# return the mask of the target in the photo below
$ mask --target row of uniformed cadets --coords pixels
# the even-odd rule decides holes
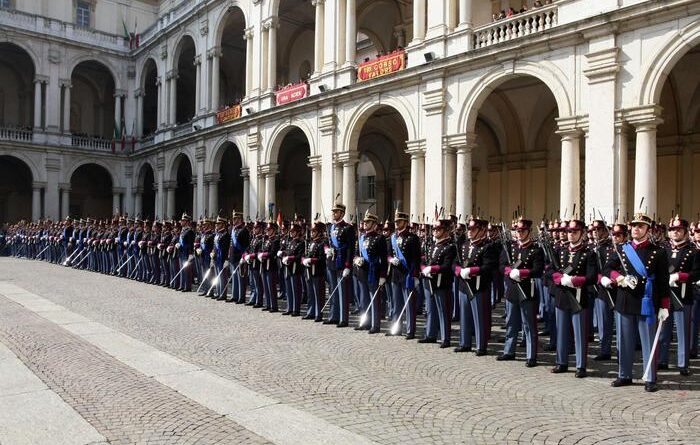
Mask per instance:
[[[497,360],[514,360],[518,337],[522,331],[526,348],[526,366],[537,366],[538,316],[544,319],[550,338],[549,349],[557,351],[553,373],[567,372],[572,342],[576,353],[576,377],[587,376],[588,344],[595,317],[601,348],[596,360],[611,360],[613,332],[617,335],[619,374],[612,386],[630,385],[635,349],[641,341],[647,391],[656,390],[656,361],[651,355],[656,322],[663,322],[658,349],[658,368],[667,369],[673,329],[678,340],[677,367],[682,375],[688,375],[689,359],[697,356],[700,297],[697,282],[700,278],[700,228],[677,217],[669,223],[667,241],[648,216],[638,213],[629,225],[593,221],[588,227],[580,219],[541,225],[537,238],[533,237],[533,222],[522,217],[507,228],[473,216],[466,225],[450,219],[437,219],[434,225],[411,225],[407,214],[397,211],[392,224],[381,225],[376,215],[366,212],[357,235],[355,226],[345,221],[345,205],[337,203],[332,210],[332,224],[315,222],[306,228],[302,221],[245,223],[242,214],[234,211],[230,229],[226,218],[201,219],[195,233],[191,216],[184,214],[180,221],[144,221],[121,218],[110,221],[79,220],[76,228],[68,218],[63,227],[50,223],[22,223],[9,228],[11,255],[33,257],[190,291],[196,278],[200,294],[244,304],[248,285],[251,289],[249,305],[276,313],[278,295],[287,299],[287,315],[300,316],[303,296],[308,300],[304,318],[348,327],[351,300],[361,316],[356,329],[379,333],[383,311],[392,324],[387,335],[399,335],[402,330],[408,340],[416,337],[416,316],[425,309],[425,332],[419,342],[450,346],[451,320],[460,319],[459,352],[471,351],[473,336],[476,356],[486,355],[491,332],[491,310],[503,291],[506,298],[506,330],[504,348]],[[323,321],[326,284],[329,292],[329,317]]]

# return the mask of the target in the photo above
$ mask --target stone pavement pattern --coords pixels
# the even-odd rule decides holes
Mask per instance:
[[[1,258],[0,281],[9,282],[180,359],[344,429],[380,443],[694,443],[700,438],[700,372],[684,380],[670,374],[660,374],[664,390],[646,395],[640,386],[614,389],[609,387],[610,375],[602,371],[585,380],[574,379],[572,373],[553,376],[546,365],[527,370],[522,362],[495,362],[495,356],[479,357],[439,349],[434,345],[421,345],[394,337],[375,336],[224,303],[121,279],[34,262]],[[177,443],[179,436],[164,436],[165,431],[185,432],[189,422],[199,422],[202,436],[228,443],[265,441],[236,423],[236,418],[213,417],[214,412],[166,386],[150,380],[94,346],[76,339],[69,333],[29,312],[5,298],[0,299],[0,338],[21,360],[112,443]],[[134,415],[133,408],[149,415]],[[99,401],[106,397],[110,405]]]

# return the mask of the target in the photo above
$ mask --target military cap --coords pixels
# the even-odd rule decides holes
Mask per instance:
[[[514,226],[515,231],[516,230],[531,230],[532,228],[532,224],[533,224],[532,220],[525,219],[524,217],[520,217],[516,222]]]
[[[346,212],[346,207],[344,204],[340,203],[335,203],[332,209],[332,211],[339,211]]]
[[[452,223],[451,219],[439,219],[433,223],[433,229],[451,230]]]
[[[584,222],[580,220],[574,219],[568,223],[566,230],[569,232],[582,231],[584,230],[586,226]]]
[[[676,214],[675,218],[670,221],[668,226],[668,230],[672,230],[683,229],[687,231],[690,225],[688,220],[682,219],[677,215]]]
[[[408,221],[409,219],[409,215],[406,213],[396,210],[395,212],[394,219],[395,223],[397,221]]]
[[[635,214],[633,219],[630,223],[630,225],[642,224],[646,224],[647,226],[651,227],[653,222],[651,218],[647,215],[642,212],[639,212]]]
[[[469,218],[468,224],[468,228],[488,228],[489,225],[488,221],[481,218],[477,216],[474,216]]]
[[[626,236],[628,233],[628,229],[627,225],[618,223],[617,223],[613,225],[612,232],[613,235],[617,235]]]
[[[363,218],[363,222],[373,222],[377,223],[378,221],[378,217],[367,210]]]
[[[192,217],[185,212],[182,215],[180,220],[183,221],[192,221]]]
[[[216,224],[226,224],[228,223],[227,219],[221,216],[217,216],[216,220]]]

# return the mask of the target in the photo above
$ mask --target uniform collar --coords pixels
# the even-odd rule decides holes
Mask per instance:
[[[634,249],[636,250],[640,248],[644,248],[649,246],[650,244],[650,242],[648,238],[646,239],[640,243],[635,242],[637,241],[632,240],[631,243]]]
[[[689,240],[687,238],[679,243],[676,244],[675,242],[671,241],[671,245],[672,249],[677,250],[685,247],[689,244]]]
[[[521,248],[526,248],[533,244],[533,240],[530,238],[529,240],[524,243],[518,241],[518,246]]]
[[[576,252],[584,248],[585,246],[586,245],[582,242],[581,241],[578,245],[574,246],[570,244],[569,244],[568,248],[569,252]]]

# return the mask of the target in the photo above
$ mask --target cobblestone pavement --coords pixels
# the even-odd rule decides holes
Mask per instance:
[[[552,354],[541,354],[542,365],[528,370],[523,361],[496,362],[495,355],[500,345],[495,343],[486,357],[458,353],[393,337],[373,335],[264,312],[122,279],[36,262],[1,258],[0,278],[176,357],[378,443],[700,443],[700,371],[694,361],[694,376],[682,378],[673,371],[660,373],[661,392],[646,394],[641,386],[610,388],[613,366],[591,366],[589,379],[574,379],[573,374],[553,375],[548,372]],[[156,436],[165,443],[192,438],[192,429],[213,440],[225,434],[235,443],[262,440],[234,423],[236,419],[215,418],[210,411],[157,382],[151,382],[90,344],[74,344],[71,335],[8,301],[0,300],[0,338],[42,379],[110,441],[144,442]],[[190,432],[189,436],[165,438],[164,431]],[[144,436],[128,436],[137,431]]]

